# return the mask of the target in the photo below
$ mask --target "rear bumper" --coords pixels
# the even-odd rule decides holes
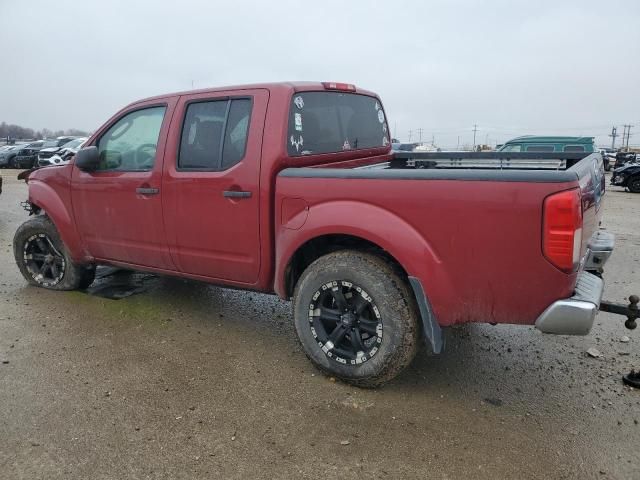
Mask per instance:
[[[602,298],[604,283],[602,279],[583,270],[579,275],[575,289],[575,293],[572,297],[555,301],[544,311],[536,321],[535,326],[544,333],[567,335],[585,335],[590,332]]]
[[[614,246],[615,238],[613,234],[600,230],[594,234],[588,242],[587,251],[575,288],[574,295],[570,298],[558,300],[551,304],[540,316],[535,323],[536,328],[545,333],[568,335],[587,335],[590,331],[601,303],[604,287],[604,283],[601,277],[588,272],[602,272],[602,268],[612,253]]]

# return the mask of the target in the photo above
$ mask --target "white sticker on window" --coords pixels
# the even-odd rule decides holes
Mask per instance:
[[[302,109],[304,106],[304,101],[302,97],[301,96],[298,96],[294,98],[294,103],[298,109]]]
[[[301,134],[297,140],[293,135],[290,137],[291,145],[294,146],[296,148],[296,152],[299,152],[301,146],[302,147],[303,145],[303,136],[302,138]]]
[[[384,114],[382,110],[380,110],[382,109],[378,110],[378,119],[380,123],[384,123]]]
[[[295,113],[294,118],[295,130],[297,131],[301,131],[303,130],[302,125],[302,115],[299,113]]]

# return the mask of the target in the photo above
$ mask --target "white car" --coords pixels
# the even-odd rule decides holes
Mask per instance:
[[[60,150],[50,157],[45,159],[43,158],[39,158],[38,163],[41,167],[49,166],[64,165],[68,164],[70,160],[84,144],[89,139],[86,137],[79,137],[65,144]]]

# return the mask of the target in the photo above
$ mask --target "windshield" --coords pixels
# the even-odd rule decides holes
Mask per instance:
[[[56,140],[47,140],[43,142],[42,148],[46,148],[57,147],[58,145],[58,141]]]
[[[387,122],[380,102],[374,97],[358,94],[338,92],[304,92],[293,95],[290,108],[289,129],[287,137],[288,155],[293,156],[339,152],[350,150],[385,147],[390,144]]]

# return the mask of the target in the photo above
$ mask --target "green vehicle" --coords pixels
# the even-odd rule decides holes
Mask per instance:
[[[501,146],[497,151],[504,152],[595,152],[594,137],[545,136],[539,136],[527,135],[512,139]]]

